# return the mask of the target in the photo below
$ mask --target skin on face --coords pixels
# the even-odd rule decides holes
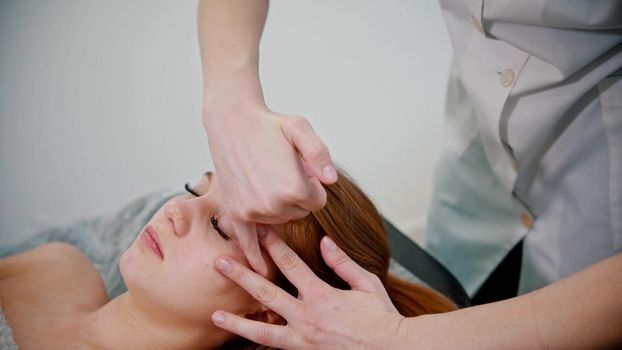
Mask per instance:
[[[133,301],[149,312],[160,317],[166,317],[176,322],[195,322],[211,324],[210,315],[217,309],[226,308],[244,316],[257,308],[257,304],[245,291],[214,269],[214,264],[217,258],[223,255],[229,256],[245,265],[249,266],[240,248],[231,240],[224,239],[214,228],[210,219],[219,215],[219,205],[222,199],[218,188],[216,176],[204,177],[192,189],[203,197],[199,198],[189,193],[173,198],[160,208],[145,227],[151,225],[158,233],[163,259],[150,250],[140,237],[144,229],[133,243],[123,254],[120,261],[120,270]],[[180,226],[182,220],[188,229],[184,235],[179,235],[175,228]],[[175,211],[179,204],[183,204],[184,211]]]

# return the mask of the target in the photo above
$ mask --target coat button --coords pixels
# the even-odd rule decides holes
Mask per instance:
[[[515,77],[515,72],[511,69],[504,69],[500,74],[500,82],[502,86],[507,87],[511,86],[514,81]]]
[[[524,227],[529,230],[530,229],[533,227],[534,222],[530,215],[529,215],[524,211],[520,213],[520,221],[523,227]]]

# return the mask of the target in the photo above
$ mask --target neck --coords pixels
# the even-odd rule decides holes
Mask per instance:
[[[91,347],[97,349],[202,349],[213,348],[224,341],[224,335],[216,330],[212,324],[208,324],[200,326],[186,321],[176,320],[144,310],[132,300],[131,296],[126,292],[94,312],[87,314],[80,324],[81,330],[80,340]],[[220,333],[220,336],[212,336]]]

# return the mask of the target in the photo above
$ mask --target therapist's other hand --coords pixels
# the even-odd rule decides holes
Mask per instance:
[[[395,338],[400,324],[404,317],[398,313],[378,277],[359,266],[327,237],[321,240],[321,252],[326,263],[345,281],[351,286],[352,290],[342,290],[334,288],[318,278],[290,248],[272,230],[268,230],[261,239],[261,243],[284,275],[300,291],[297,299],[265,279],[231,259],[223,257],[217,260],[216,268],[243,288],[259,301],[286,319],[288,325],[274,325],[246,319],[221,310],[215,312],[211,317],[217,326],[263,345],[286,349],[377,349],[390,347],[386,340]]]
[[[271,111],[257,98],[243,98],[234,93],[224,93],[208,101],[204,110],[203,121],[207,133],[210,150],[219,179],[221,190],[227,198],[222,217],[227,217],[222,223],[228,227],[220,227],[238,242],[253,269],[263,275],[267,274],[267,266],[261,255],[254,223],[279,224],[305,217],[309,212],[321,209],[326,203],[326,193],[321,184],[334,183],[338,178],[328,150],[306,119],[278,114]]]

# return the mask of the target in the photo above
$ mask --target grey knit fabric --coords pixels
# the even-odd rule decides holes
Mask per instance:
[[[1,301],[0,302],[0,350],[17,350],[18,348],[15,342],[12,334],[12,330],[5,318],[3,313]]]

